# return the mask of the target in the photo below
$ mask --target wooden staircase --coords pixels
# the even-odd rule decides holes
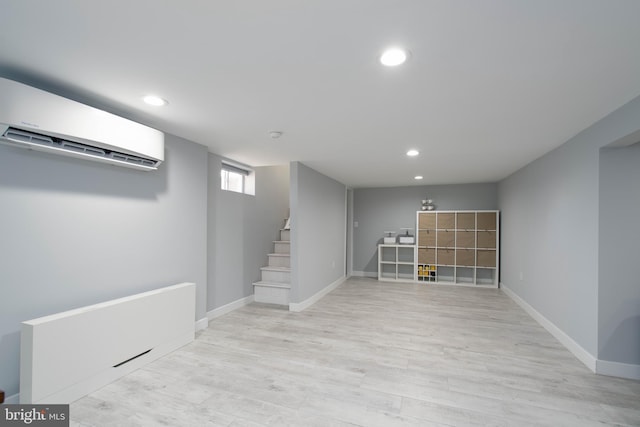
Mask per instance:
[[[290,261],[290,229],[280,229],[280,240],[274,242],[274,253],[268,254],[268,265],[261,268],[261,280],[257,282],[253,283],[254,289],[254,301],[257,302],[284,305],[288,306],[290,301],[289,295],[290,291],[291,276]]]

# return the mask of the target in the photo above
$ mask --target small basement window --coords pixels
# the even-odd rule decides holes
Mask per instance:
[[[221,189],[223,190],[253,195],[255,194],[255,181],[254,172],[247,168],[242,167],[238,165],[222,162],[221,171]]]

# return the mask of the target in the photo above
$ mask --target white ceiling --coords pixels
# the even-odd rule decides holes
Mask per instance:
[[[210,147],[210,151],[253,166],[284,164],[295,159],[352,187],[496,182],[558,145],[640,94],[640,1],[636,0],[185,0],[124,0],[94,1],[68,0],[0,0],[0,74],[88,103]],[[413,52],[410,60],[399,68],[384,68],[378,62],[379,53],[390,45],[401,45]],[[171,103],[160,110],[141,103],[142,95],[155,92]],[[407,158],[404,153],[412,147],[422,151],[418,158]],[[270,139],[269,130],[283,130],[281,139]],[[417,174],[425,176],[423,182],[412,179]]]

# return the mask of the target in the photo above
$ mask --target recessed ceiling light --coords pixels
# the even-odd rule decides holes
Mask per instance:
[[[397,66],[403,64],[407,60],[408,56],[408,51],[400,48],[390,48],[383,53],[380,58],[380,62],[386,66]]]
[[[406,155],[412,157],[419,155],[419,151],[414,149],[410,149],[412,150],[407,151]]]
[[[163,106],[168,104],[168,102],[164,99],[154,95],[148,95],[143,98],[144,102],[150,105],[155,106]]]
[[[417,180],[422,180],[423,178],[423,176],[417,175],[419,176],[415,176],[414,179]]]

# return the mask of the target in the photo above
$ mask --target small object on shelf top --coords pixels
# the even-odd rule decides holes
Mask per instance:
[[[404,234],[399,235],[399,243],[402,244],[411,244],[411,245],[415,243],[415,237],[409,234],[409,230],[413,230],[413,228],[401,228],[401,230],[405,230]]]
[[[396,242],[395,231],[384,231],[385,235],[383,239],[383,243],[386,244],[395,244]]]
[[[432,199],[423,199],[421,209],[424,211],[430,211],[435,210],[435,206]]]

